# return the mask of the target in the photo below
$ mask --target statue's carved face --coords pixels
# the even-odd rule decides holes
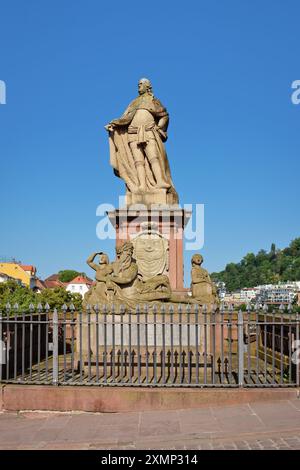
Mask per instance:
[[[120,261],[125,262],[123,261],[127,261],[127,260],[132,258],[132,252],[128,250],[124,250],[126,251],[123,251],[120,257]]]
[[[160,259],[163,253],[163,244],[161,239],[160,238],[154,239],[156,238],[142,238],[142,237],[138,240],[136,249],[138,253],[143,253],[144,257],[150,259],[148,260],[155,259]]]
[[[120,256],[119,254],[118,258],[122,263],[124,262],[132,259],[133,249],[133,247],[131,243],[125,243],[121,248]]]
[[[145,80],[140,80],[138,84],[138,91],[140,95],[141,95],[147,92],[151,86],[150,82]]]
[[[203,260],[202,256],[199,254],[195,254],[194,256],[193,254],[192,260],[192,264],[193,264],[200,266],[202,264]]]
[[[116,250],[116,259],[118,260],[122,260],[128,257],[129,256],[131,257],[133,253],[133,247],[131,243],[130,242],[126,242],[122,245],[117,247]]]
[[[108,257],[105,253],[101,253],[103,254],[99,255],[99,264],[108,264],[109,262]]]

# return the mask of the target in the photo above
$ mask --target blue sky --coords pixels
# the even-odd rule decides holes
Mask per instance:
[[[107,135],[103,127],[111,119],[119,116],[137,93],[137,80],[144,75],[151,79],[156,96],[166,105],[170,114],[169,138],[167,148],[173,179],[182,203],[205,203],[205,243],[202,251],[207,270],[222,270],[227,262],[237,261],[248,252],[270,247],[272,241],[282,248],[300,234],[299,201],[299,147],[300,107],[291,103],[291,83],[299,78],[300,4],[295,0],[235,0],[123,2],[102,2],[98,0],[0,1],[1,29],[0,79],[7,85],[7,105],[0,105],[1,203],[0,255],[19,259],[36,265],[41,278],[64,268],[72,268],[92,274],[84,263],[90,252],[104,250],[113,255],[113,241],[99,241],[96,236],[96,208],[102,201],[117,205],[119,195],[124,194],[123,181],[113,176],[109,161]],[[185,269],[188,282],[189,262],[192,252],[187,252]]]

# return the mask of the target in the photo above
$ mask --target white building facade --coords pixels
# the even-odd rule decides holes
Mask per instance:
[[[85,294],[87,292],[88,292],[91,287],[93,283],[91,280],[82,276],[78,276],[74,279],[67,285],[66,290],[71,293],[79,293],[83,298]]]

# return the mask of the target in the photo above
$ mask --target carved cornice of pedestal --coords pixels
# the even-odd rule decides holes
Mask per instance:
[[[114,228],[120,227],[120,225],[133,222],[136,218],[142,221],[148,220],[150,222],[155,222],[163,224],[169,223],[172,226],[176,226],[179,228],[184,228],[189,221],[192,215],[192,211],[183,209],[179,205],[153,205],[149,208],[147,208],[143,205],[133,205],[127,208],[117,209],[116,210],[107,212],[110,221]]]

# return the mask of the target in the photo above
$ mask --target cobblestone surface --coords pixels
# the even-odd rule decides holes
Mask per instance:
[[[237,405],[233,406],[203,408],[190,410],[120,413],[86,413],[22,412],[18,413],[6,412],[0,413],[0,449],[83,449],[159,450],[300,450],[300,400]]]

